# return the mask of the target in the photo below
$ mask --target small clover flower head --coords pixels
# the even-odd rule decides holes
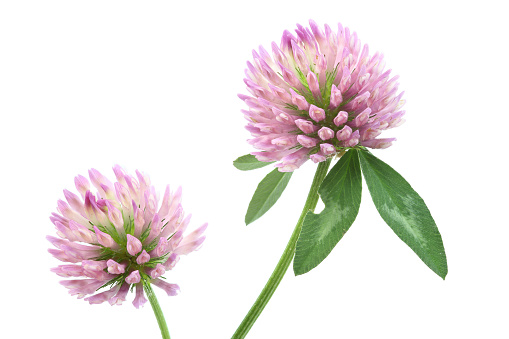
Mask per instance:
[[[112,183],[94,168],[89,171],[90,180],[80,175],[75,178],[75,183],[79,196],[64,189],[65,200],[59,200],[57,204],[58,213],[53,213],[50,219],[56,227],[58,237],[48,236],[47,239],[57,248],[48,250],[54,256],[61,261],[70,263],[51,269],[57,275],[71,279],[61,281],[61,284],[69,289],[69,293],[85,299],[91,304],[98,304],[107,301],[112,305],[121,305],[129,291],[135,290],[134,306],[139,309],[147,300],[144,295],[143,284],[150,283],[161,288],[170,296],[176,295],[179,290],[178,285],[165,282],[159,278],[174,267],[180,256],[198,249],[205,239],[203,235],[207,224],[186,235],[184,233],[190,221],[190,216],[185,217],[181,204],[181,188],[172,193],[167,185],[160,206],[154,188],[147,177],[136,170],[136,177],[126,174],[122,168],[116,165],[113,169],[117,182]]]
[[[322,31],[314,21],[310,21],[310,29],[297,24],[296,36],[288,31],[284,31],[280,46],[272,42],[272,55],[262,47],[253,52],[253,62],[247,62],[245,83],[251,95],[238,94],[249,108],[243,112],[248,122],[246,127],[253,137],[248,142],[261,151],[252,153],[260,161],[270,162],[276,161],[280,172],[292,172],[309,159],[315,162],[321,162],[332,156],[343,154],[346,149],[358,147],[387,148],[396,138],[377,138],[384,130],[401,125],[404,111],[400,110],[404,103],[403,92],[398,93],[398,76],[390,77],[390,70],[384,71],[383,55],[378,53],[370,56],[367,45],[362,45],[356,34],[338,24],[337,34],[328,25]]]

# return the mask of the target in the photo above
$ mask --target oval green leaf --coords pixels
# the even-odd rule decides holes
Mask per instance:
[[[281,172],[276,168],[265,177],[259,184],[250,202],[245,218],[246,226],[262,216],[264,214],[274,205],[281,195],[286,187],[292,175],[292,172]]]
[[[236,159],[233,163],[234,166],[238,169],[244,171],[252,170],[254,169],[261,168],[273,163],[274,162],[262,162],[256,159],[256,157],[250,154],[247,154]]]
[[[419,257],[424,263],[438,275],[444,279],[448,272],[446,256],[441,236],[433,218],[423,200],[404,178],[388,165],[367,151],[361,151],[360,156],[361,168],[373,201],[380,215],[402,241],[406,243]]]
[[[306,215],[296,247],[296,252],[293,265],[295,275],[307,273],[321,263],[329,254],[353,223],[358,213],[361,200],[362,180],[358,155],[358,151],[353,149],[344,154],[335,166],[330,171],[319,188],[319,194],[326,207],[318,214],[310,212]]]

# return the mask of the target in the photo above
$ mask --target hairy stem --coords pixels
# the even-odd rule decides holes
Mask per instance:
[[[161,333],[163,339],[170,339],[170,335],[167,326],[164,316],[157,299],[152,289],[151,285],[147,282],[148,283],[144,283],[144,289],[147,295],[153,310],[159,326]]]
[[[273,272],[259,296],[241,323],[232,337],[232,339],[241,339],[245,337],[265,307],[280,283],[294,257],[297,241],[299,237],[304,219],[306,215],[309,211],[313,212],[318,202],[318,190],[327,173],[331,160],[329,159],[319,164],[316,172],[302,212],[288,243],[280,259]]]

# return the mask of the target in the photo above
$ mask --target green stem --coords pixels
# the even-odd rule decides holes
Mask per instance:
[[[160,329],[161,333],[163,339],[170,339],[170,335],[167,326],[164,316],[157,299],[155,294],[152,289],[150,283],[147,282],[147,283],[142,284],[144,285],[144,289],[147,295],[155,315]]]
[[[306,215],[309,211],[314,211],[318,201],[318,190],[327,173],[331,160],[329,159],[319,164],[313,180],[308,196],[301,214],[289,241],[278,263],[273,272],[259,296],[232,337],[232,339],[241,339],[245,337],[267,304],[281,281],[294,257],[297,241],[299,237],[304,219]]]

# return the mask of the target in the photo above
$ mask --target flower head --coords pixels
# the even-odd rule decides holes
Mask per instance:
[[[179,289],[177,285],[167,283],[159,279],[167,270],[171,270],[178,260],[180,255],[187,254],[199,248],[205,238],[202,234],[206,229],[207,223],[187,235],[183,235],[190,221],[190,216],[185,218],[181,203],[181,189],[171,192],[167,185],[160,207],[154,188],[147,177],[136,170],[136,178],[125,173],[118,165],[113,168],[117,181],[113,183],[95,169],[89,171],[90,183],[88,179],[80,175],[75,178],[76,187],[81,196],[64,189],[65,201],[59,200],[57,204],[58,213],[53,213],[50,219],[56,227],[58,237],[48,236],[47,238],[56,248],[48,251],[59,260],[70,263],[51,269],[57,275],[72,279],[61,281],[71,294],[95,304],[107,301],[112,305],[120,304],[124,301],[130,289],[136,288],[136,295],[133,304],[138,308],[146,302],[143,291],[143,283],[151,283],[162,288],[170,295],[176,295]],[[96,194],[91,192],[92,187],[96,188]]]
[[[326,24],[324,32],[311,20],[309,29],[297,24],[296,36],[285,30],[279,47],[272,42],[272,56],[262,47],[253,52],[254,61],[247,64],[245,83],[252,96],[238,95],[249,106],[243,113],[248,121],[247,130],[254,136],[248,142],[261,151],[252,153],[260,161],[280,161],[276,165],[282,173],[294,171],[309,159],[317,163],[353,147],[387,148],[395,138],[377,138],[382,131],[400,125],[404,114],[400,109],[404,103],[398,89],[397,76],[390,78],[390,70],[384,71],[383,55],[378,53],[370,57],[367,45],[362,46],[356,35],[339,24],[337,34]]]

